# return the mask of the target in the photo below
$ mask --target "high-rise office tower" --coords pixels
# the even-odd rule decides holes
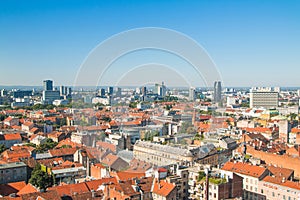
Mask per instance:
[[[108,87],[107,91],[109,96],[112,96],[113,94],[113,87]]]
[[[105,95],[105,90],[106,89],[103,88],[99,89],[98,94],[99,96],[104,97]]]
[[[65,87],[64,86],[60,86],[60,96],[62,96],[66,94],[65,91]]]
[[[221,102],[222,98],[222,90],[221,81],[215,81],[214,84],[214,89],[213,100],[216,102]]]
[[[155,84],[155,93],[159,94],[158,95],[158,96],[163,97],[167,96],[166,95],[166,91],[167,91],[165,84],[164,86],[164,82],[163,81],[161,85],[159,84]]]
[[[142,88],[141,86],[141,94],[145,96],[147,93],[147,89],[144,85]]]
[[[195,101],[196,95],[195,87],[194,89],[192,86],[189,90],[189,101]]]
[[[120,97],[122,93],[122,89],[118,87],[116,92],[116,96]]]
[[[44,91],[48,91],[53,90],[53,81],[51,80],[44,80],[43,83],[43,89]]]

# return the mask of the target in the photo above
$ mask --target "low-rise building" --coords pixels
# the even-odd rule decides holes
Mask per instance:
[[[152,195],[153,199],[158,200],[175,200],[176,198],[177,191],[176,189],[176,185],[173,183],[166,182],[168,181],[154,179],[154,182],[152,186]]]
[[[22,143],[22,138],[20,134],[21,133],[9,133],[5,134],[0,134],[0,144],[2,144],[6,146],[6,148],[10,148],[12,146],[16,144],[18,144]]]
[[[264,195],[265,195],[266,199],[279,200],[295,200],[300,198],[300,186],[299,182],[295,182],[284,179],[286,178],[281,179],[276,177],[270,176],[266,176],[263,180],[259,182],[260,193]]]
[[[222,169],[222,173],[226,176],[233,177],[233,173],[243,178],[243,181],[240,183],[238,183],[243,185],[244,194],[243,195],[243,199],[265,199],[264,195],[260,193],[259,188],[259,181],[260,181],[264,178],[270,173],[267,169],[262,166],[257,166],[245,163],[239,162],[233,163],[235,162],[226,162]]]
[[[25,163],[21,162],[13,162],[15,163],[0,164],[0,184],[6,184],[12,182],[26,181],[27,183],[27,166]]]
[[[134,158],[159,166],[164,166],[172,164],[176,164],[178,162],[182,162],[186,161],[191,162],[194,160],[194,155],[192,151],[191,150],[175,147],[173,147],[166,145],[157,144],[149,142],[141,141],[137,141],[134,146],[133,152],[134,154]]]

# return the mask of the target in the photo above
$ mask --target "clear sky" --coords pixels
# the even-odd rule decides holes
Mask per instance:
[[[194,39],[206,50],[218,67],[226,86],[300,86],[300,15],[300,1],[280,0],[236,0],[232,1],[228,0],[215,1],[209,0],[177,1],[151,0],[122,1],[104,0],[96,1],[56,0],[25,0],[0,0],[0,85],[41,85],[43,79],[53,79],[56,85],[71,85],[81,64],[92,49],[109,37],[120,32],[135,28],[146,27],[160,27],[172,29],[183,33]]]

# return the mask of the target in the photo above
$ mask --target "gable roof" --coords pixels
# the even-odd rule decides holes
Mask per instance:
[[[50,155],[54,157],[57,157],[69,155],[73,155],[77,150],[77,148],[63,148],[59,149],[53,149],[49,150]]]
[[[251,165],[246,163],[238,162],[237,163],[231,162],[230,161],[226,163],[225,164],[222,169],[223,170],[229,171],[254,177],[259,178],[264,174],[267,169],[263,168],[265,167],[254,166],[256,165]]]
[[[55,190],[58,194],[60,196],[69,195],[69,196],[75,193],[82,193],[90,191],[85,183],[76,183],[78,184],[73,184],[58,186],[52,187],[47,189],[50,190]]]
[[[97,180],[90,181],[86,182],[85,183],[89,190],[93,190],[98,191],[100,190],[102,185],[105,183],[112,183],[116,184],[117,182],[116,178],[114,177],[110,177],[112,178],[104,178]]]
[[[176,185],[172,183],[169,183],[163,180],[162,180],[158,182],[158,180],[155,180],[154,183],[153,187],[153,191],[152,192],[160,196],[167,197],[176,187]]]
[[[294,170],[286,168],[271,166],[273,165],[267,167],[269,168],[267,168],[274,176],[283,179],[281,178],[285,178],[286,180],[290,178],[293,175],[294,171]]]
[[[126,171],[122,171],[120,172],[116,172],[115,174],[118,180],[127,180],[137,178],[141,178],[145,176],[145,173],[131,172]]]
[[[268,182],[279,185],[284,186],[286,187],[295,189],[300,190],[300,186],[298,182],[288,181],[289,180],[281,181],[283,180],[275,177],[270,176],[266,176],[263,180],[263,181]]]
[[[22,140],[20,133],[11,133],[9,134],[4,134],[3,136],[5,141],[6,140]]]
[[[34,193],[38,191],[34,186],[29,183],[27,185],[20,190],[17,194],[20,195],[32,193]]]
[[[0,195],[5,196],[6,196],[13,193],[18,193],[21,189],[25,187],[26,185],[25,181],[20,181],[22,182],[16,182],[5,184],[1,184],[0,187]]]

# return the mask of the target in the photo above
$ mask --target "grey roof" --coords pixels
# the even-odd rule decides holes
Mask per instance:
[[[133,151],[123,150],[124,151],[119,151],[117,155],[118,156],[125,160],[126,162],[130,162],[134,157],[133,155]]]
[[[173,147],[171,146],[158,144],[139,140],[135,144],[135,146],[138,146],[151,149],[156,149],[158,151],[164,152],[172,154],[175,154],[183,156],[187,156],[191,157],[194,155],[187,149],[185,149],[177,147]]]
[[[86,169],[86,168],[82,166],[80,167],[66,168],[62,169],[52,170],[52,173],[55,174],[67,173],[71,173],[81,171],[85,171]]]
[[[236,143],[236,141],[229,137],[222,139],[225,143],[229,144]]]
[[[1,170],[4,169],[13,168],[22,167],[26,167],[27,165],[23,162],[16,162],[12,163],[0,164],[0,168]]]
[[[35,155],[35,159],[37,160],[41,159],[52,158],[51,154],[49,153],[39,153]]]

